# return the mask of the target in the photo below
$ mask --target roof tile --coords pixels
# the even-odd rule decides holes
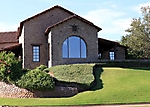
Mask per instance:
[[[18,41],[17,37],[15,36],[17,36],[17,32],[15,31],[11,32],[0,32],[0,44],[3,43],[17,43]]]

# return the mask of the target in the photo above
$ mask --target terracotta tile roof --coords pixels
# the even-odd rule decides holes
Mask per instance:
[[[53,10],[55,8],[60,8],[60,9],[65,11],[73,15],[76,14],[60,6],[56,5],[57,6],[53,6],[53,7],[42,12],[31,17],[26,19],[27,20],[25,20],[21,22],[20,23],[20,28],[19,26],[18,31],[17,38],[19,38],[19,36],[20,36],[22,31],[23,25],[25,22],[30,20],[34,18],[39,16],[40,15],[44,14],[49,11]]]
[[[0,44],[5,43],[17,43],[18,41],[17,37],[15,36],[17,36],[17,32],[15,31],[11,32],[0,32]]]
[[[15,48],[16,47],[20,46],[22,44],[16,43],[12,44],[11,45],[9,44],[8,44],[2,47],[0,47],[0,51],[11,50]]]
[[[125,46],[124,46],[117,42],[108,40],[107,39],[99,38],[98,39],[99,52],[101,50],[108,50],[114,47],[115,46],[119,46],[125,48],[129,48]]]
[[[111,44],[118,45],[120,43],[113,41],[102,38],[98,38],[98,41],[102,43]]]
[[[53,25],[48,27],[45,32],[46,36],[50,31],[50,29],[54,27],[67,21],[73,18],[76,18],[83,21],[84,22],[92,26],[93,26],[98,29],[98,31],[102,30],[103,29],[95,25],[91,22],[77,15],[73,15],[69,17]]]
[[[3,48],[3,50],[12,50],[21,46],[21,44],[17,43],[16,44],[9,46]]]

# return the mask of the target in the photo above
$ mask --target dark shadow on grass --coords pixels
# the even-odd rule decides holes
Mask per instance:
[[[79,93],[81,92],[88,91],[93,91],[98,90],[103,88],[103,83],[101,78],[100,80],[101,75],[103,71],[102,67],[100,66],[102,65],[96,64],[93,66],[93,73],[94,79],[90,84],[90,85],[83,84],[74,82],[69,82],[57,80],[55,77],[55,84],[56,86],[71,87],[76,87],[77,88]]]
[[[79,93],[87,91],[93,91],[98,90],[103,88],[103,83],[101,79],[100,78],[103,71],[102,67],[100,66],[102,65],[96,64],[93,66],[93,73],[94,79],[89,85],[85,84],[83,84],[75,82],[69,82],[57,80],[58,79],[54,78],[55,84],[55,86],[66,87],[70,87],[75,89],[76,90],[77,88],[78,93],[69,95],[61,95],[58,97],[57,95],[57,98],[64,98],[71,97]]]
[[[57,86],[68,87],[73,87],[78,89],[78,93],[79,92],[87,91],[89,88],[89,86],[85,84],[78,83],[74,82],[69,82],[57,80],[58,79],[54,78],[55,82],[56,87]]]
[[[98,64],[95,64],[95,66],[93,66],[93,72],[94,80],[90,85],[89,90],[93,91],[98,90],[103,88],[103,83],[101,78],[100,80],[101,75],[103,71],[102,67]]]

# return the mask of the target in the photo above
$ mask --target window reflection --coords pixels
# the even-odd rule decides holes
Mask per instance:
[[[70,36],[72,37],[67,38],[64,42],[62,46],[62,54],[63,58],[86,58],[86,45],[84,41],[79,37],[75,36]]]
[[[114,60],[115,58],[115,53],[113,52],[108,53],[110,54],[110,60]]]
[[[33,46],[33,61],[35,62],[39,62],[40,60],[40,46]]]

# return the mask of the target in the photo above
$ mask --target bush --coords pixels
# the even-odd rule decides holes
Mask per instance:
[[[45,69],[47,69],[47,66],[43,65],[41,65],[35,69],[43,71]]]
[[[21,77],[21,78],[17,83],[18,86],[24,88],[31,90],[38,90],[53,89],[54,87],[54,81],[52,77],[48,74],[47,73],[42,71],[37,68],[36,69],[29,71]]]
[[[15,83],[15,81],[16,81],[21,77],[22,73],[21,70],[22,72],[22,66],[21,61],[20,61],[16,58],[14,53],[10,52],[6,53],[7,52],[0,52],[0,81],[3,81],[11,83]]]

